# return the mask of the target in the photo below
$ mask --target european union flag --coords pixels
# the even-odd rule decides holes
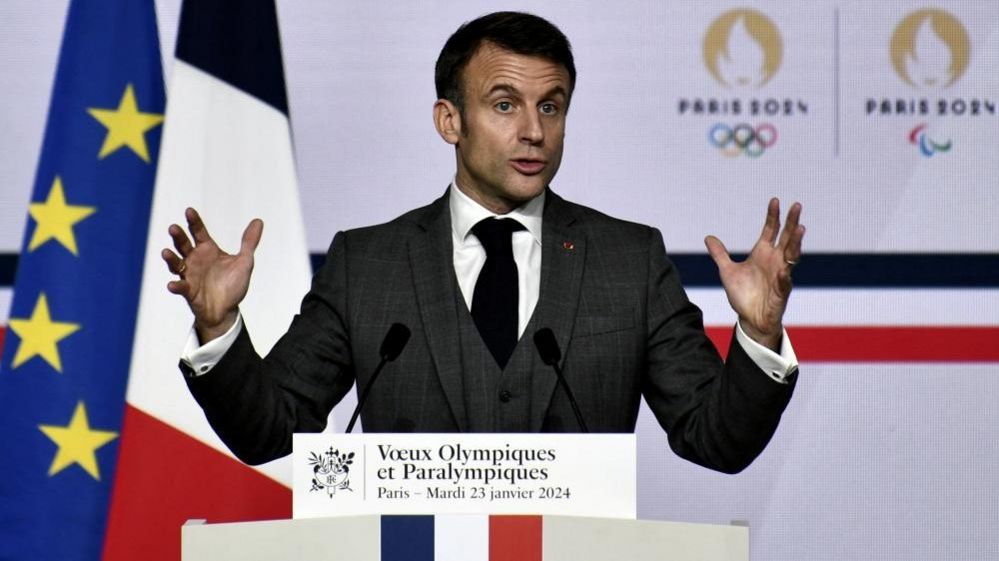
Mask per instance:
[[[118,446],[165,101],[154,0],[73,0],[69,9],[41,154],[31,199],[0,370],[0,560],[100,559]]]

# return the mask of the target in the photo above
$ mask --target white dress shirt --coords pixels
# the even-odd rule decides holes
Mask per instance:
[[[484,218],[500,216],[515,219],[526,228],[512,233],[513,256],[518,269],[519,306],[518,315],[518,337],[522,336],[537,304],[540,293],[542,218],[546,194],[544,193],[505,215],[498,215],[481,206],[465,194],[453,182],[448,192],[453,241],[453,263],[457,280],[465,302],[470,311],[476,281],[486,259],[485,249],[471,231],[472,227]],[[736,328],[736,339],[756,365],[776,382],[787,383],[786,378],[797,370],[798,362],[786,332],[783,333],[781,350],[779,354],[749,338],[737,321]],[[181,358],[191,368],[196,376],[207,373],[224,355],[234,342],[242,326],[241,314],[226,334],[201,346],[193,326]]]
[[[544,193],[505,215],[498,215],[484,208],[466,195],[452,183],[449,198],[453,240],[453,260],[456,277],[467,307],[471,310],[475,284],[486,259],[486,252],[480,241],[471,231],[478,222],[491,216],[516,219],[526,229],[512,232],[512,245],[513,255],[518,271],[519,306],[518,311],[518,338],[522,336],[539,299],[541,268],[541,256],[542,216],[545,199]]]

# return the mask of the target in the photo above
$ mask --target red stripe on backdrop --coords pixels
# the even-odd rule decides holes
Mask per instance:
[[[2,351],[5,332],[5,326],[0,326],[0,351]]]
[[[290,489],[135,408],[127,405],[103,556],[103,561],[175,561],[180,559],[180,527],[186,520],[201,518],[213,522],[225,522],[291,518],[291,500]]]
[[[798,359],[803,362],[818,361],[835,362],[999,362],[999,327],[925,326],[912,327],[890,326],[852,326],[818,327],[787,327]],[[727,354],[732,334],[732,327],[707,327],[707,333],[723,356]]]
[[[862,362],[999,362],[999,327],[973,327],[949,326],[889,327],[851,326],[823,327],[788,327],[798,357],[800,361]],[[732,328],[725,326],[708,326],[707,333],[723,356],[727,354],[730,342]],[[0,325],[0,350],[4,339],[4,327]]]
[[[489,517],[489,561],[542,561],[542,516],[519,516],[495,515]]]

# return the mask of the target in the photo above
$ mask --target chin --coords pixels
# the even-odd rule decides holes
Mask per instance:
[[[522,184],[511,190],[508,194],[511,199],[523,202],[529,201],[542,193],[548,185],[547,181],[539,182],[533,181],[527,184]]]

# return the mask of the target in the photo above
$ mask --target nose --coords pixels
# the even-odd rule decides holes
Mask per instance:
[[[520,125],[520,141],[526,144],[535,145],[540,144],[544,139],[544,131],[540,115],[536,112],[532,111],[526,111],[522,113]]]

